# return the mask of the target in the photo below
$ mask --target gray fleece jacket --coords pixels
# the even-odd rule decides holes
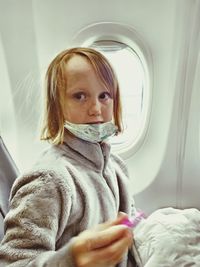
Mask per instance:
[[[35,266],[40,267],[74,267],[73,259],[71,255],[70,247],[70,243],[73,237],[85,230],[105,221],[116,218],[119,210],[130,214],[130,201],[128,189],[128,175],[126,167],[119,157],[110,153],[110,147],[108,143],[96,144],[90,143],[66,134],[64,144],[57,146],[52,146],[46,150],[32,170],[22,176],[18,177],[13,186],[10,197],[10,209],[5,219],[5,235],[0,247],[0,266],[19,267],[31,267]],[[127,255],[118,266],[123,267],[127,267]]]

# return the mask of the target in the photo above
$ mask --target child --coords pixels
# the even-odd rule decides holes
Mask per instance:
[[[26,266],[49,267],[106,267],[115,266],[124,267],[128,265],[127,251],[132,242],[132,234],[128,227],[122,223],[131,213],[127,170],[122,160],[110,152],[110,146],[106,139],[110,136],[122,131],[120,98],[118,82],[112,68],[107,60],[101,53],[89,48],[72,48],[61,53],[51,62],[46,75],[46,97],[45,116],[41,139],[50,141],[52,145],[44,152],[38,162],[30,172],[18,177],[13,186],[10,198],[10,210],[5,219],[5,235],[0,247],[1,266],[18,267]]]

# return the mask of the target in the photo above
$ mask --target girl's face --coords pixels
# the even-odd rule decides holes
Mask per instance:
[[[100,123],[111,121],[113,116],[113,100],[109,92],[103,85],[100,81],[95,72],[90,62],[85,58],[83,56],[75,55],[67,62],[66,67],[67,88],[66,89],[66,98],[64,102],[64,116],[66,120],[70,122],[79,124]]]

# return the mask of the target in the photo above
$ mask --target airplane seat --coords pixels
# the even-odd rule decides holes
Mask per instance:
[[[4,235],[4,229],[3,224],[4,226],[4,218],[2,214],[0,212],[0,241],[1,241]]]
[[[5,143],[4,143],[2,138],[0,135],[0,240],[2,239],[4,230],[3,219],[4,219],[7,212],[8,212],[9,198],[11,188],[14,181],[18,175],[19,171],[6,147]]]

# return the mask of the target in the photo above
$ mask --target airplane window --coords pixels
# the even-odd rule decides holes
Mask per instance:
[[[123,134],[112,138],[112,142],[114,149],[119,151],[125,149],[129,148],[137,143],[138,139],[141,137],[141,133],[143,129],[145,113],[144,101],[145,93],[145,75],[143,65],[139,57],[135,51],[131,47],[126,45],[126,44],[114,41],[104,41],[100,40],[93,43],[90,47],[94,48],[104,54],[108,58],[112,65],[117,75],[119,82],[122,101],[122,106],[124,130]]]

